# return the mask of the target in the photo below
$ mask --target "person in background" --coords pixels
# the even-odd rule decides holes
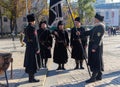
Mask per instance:
[[[23,47],[25,45],[23,41],[24,37],[24,34],[21,30],[20,35],[20,39],[21,47]]]

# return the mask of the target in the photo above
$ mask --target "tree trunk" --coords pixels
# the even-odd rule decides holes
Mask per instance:
[[[2,17],[1,6],[0,8],[0,22],[1,28],[0,26],[1,30],[1,37],[3,37],[3,24]]]
[[[15,0],[15,5],[14,9],[16,10],[13,11],[14,15],[14,23],[13,21],[14,25],[14,29],[15,35],[16,37],[18,32],[17,31],[17,1]]]
[[[13,31],[13,18],[11,16],[10,21],[10,28],[12,34]]]
[[[15,18],[13,24],[14,22],[14,27],[15,35],[16,37],[18,33],[17,28],[17,18]]]

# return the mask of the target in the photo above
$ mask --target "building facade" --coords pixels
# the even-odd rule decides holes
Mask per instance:
[[[120,1],[120,0],[106,0],[106,3],[119,3]]]
[[[28,8],[26,8],[26,13],[25,11],[24,13],[21,17],[17,18],[16,22],[17,20],[17,33],[22,32],[20,31],[24,31],[25,26],[27,25],[27,21],[26,16],[28,12],[30,12],[28,13],[33,13],[37,14],[40,10],[41,12],[41,9],[44,5],[42,2],[46,0],[32,0],[31,1],[32,4],[30,9]],[[2,23],[3,31],[2,32],[5,33],[9,33],[10,34],[11,33],[10,26],[10,21],[6,16],[2,16]],[[0,33],[1,33],[1,28],[0,29]],[[4,13],[4,11],[1,12]],[[27,13],[27,9],[28,11]],[[1,26],[1,22],[0,25]],[[46,2],[47,2],[48,1],[46,1]],[[16,32],[16,31],[15,30],[15,32]]]
[[[107,26],[120,26],[120,3],[109,3],[105,4],[95,5],[95,8],[96,12],[97,12],[104,16],[104,21]]]
[[[10,25],[10,21],[6,16],[2,16],[2,21],[3,33],[11,33]],[[26,25],[26,17],[24,16],[17,18],[17,31],[18,33],[22,31],[23,31],[23,30]],[[0,28],[0,32],[1,34],[1,30]],[[1,27],[1,23],[0,25]]]
[[[95,4],[97,5],[100,4],[105,4],[106,2],[106,0],[96,0]]]

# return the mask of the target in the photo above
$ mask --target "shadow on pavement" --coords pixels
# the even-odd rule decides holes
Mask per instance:
[[[105,78],[116,77],[116,78],[107,83],[103,84],[94,87],[105,87],[109,85],[112,84],[112,85],[115,85],[115,86],[120,85],[120,71],[112,72],[112,73],[105,74],[103,75],[103,79],[105,79]],[[117,76],[117,77],[116,76]]]
[[[79,83],[77,82],[76,82],[72,83],[74,82],[63,85],[61,84],[62,85],[52,86],[55,87],[85,87],[86,83],[83,81]]]
[[[105,87],[111,84],[118,86],[117,85],[120,85],[120,71],[115,71],[116,72],[108,73],[108,74],[105,74],[103,75],[103,81],[104,81],[104,79],[111,78],[111,77],[116,77],[116,78],[107,83],[107,82],[105,84],[102,84],[94,87]],[[73,82],[67,83],[66,84],[57,85],[52,87],[85,87],[86,85],[89,85],[85,83],[85,81],[81,81],[80,83],[79,80]],[[117,76],[117,77],[116,76]],[[89,79],[89,78],[88,79]],[[99,81],[98,82],[99,82]]]
[[[24,69],[13,69],[13,76],[12,74],[13,78],[12,79],[17,79],[21,78],[21,77],[24,73]],[[11,78],[10,79],[11,75],[11,70],[7,70],[7,74],[8,80],[11,80]],[[3,74],[0,79],[1,80],[5,80],[5,78],[4,74]]]
[[[47,74],[47,77],[49,77],[61,74],[69,73],[69,71],[67,70],[49,70]]]
[[[10,78],[11,72],[12,71],[8,70],[7,73],[8,80],[10,87],[18,87],[18,85],[28,84],[28,74],[24,72],[26,71],[23,69],[14,69],[13,72],[13,79]],[[38,71],[35,75],[35,77],[39,78],[39,76],[45,75],[47,70],[48,69],[42,69]],[[4,75],[4,73],[0,78],[0,83],[4,85],[6,85],[6,79]],[[1,87],[1,84],[0,86]]]
[[[12,74],[13,78],[12,79],[10,78],[11,76],[11,70],[8,70],[7,73],[8,80],[10,80],[17,79],[24,78],[28,77],[28,75],[22,76],[25,74],[26,74],[24,69],[14,69],[13,72],[13,76]],[[41,72],[40,75],[45,75],[44,74],[43,72],[47,70],[46,69],[42,69],[36,72]],[[1,82],[3,80],[5,80],[5,78],[4,73],[0,78]],[[39,76],[39,74],[38,74],[37,73],[34,75]]]
[[[74,69],[68,69],[64,70],[49,70],[47,76],[48,77],[49,77],[61,74],[69,73],[70,71],[74,71]],[[79,68],[78,70],[80,70]]]
[[[119,71],[115,71],[107,74],[103,74],[103,78],[108,78],[118,76],[120,75],[120,69]]]

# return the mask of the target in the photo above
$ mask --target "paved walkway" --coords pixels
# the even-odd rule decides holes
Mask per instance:
[[[120,49],[120,36],[111,37],[107,37],[107,35],[104,39],[104,63],[105,71],[103,73],[103,80],[101,81],[95,82],[90,84],[86,84],[85,81],[85,80],[89,79],[89,76],[85,63],[84,64],[85,70],[73,70],[73,69],[75,65],[74,60],[70,58],[69,57],[69,61],[66,65],[66,69],[68,70],[64,71],[56,71],[57,65],[55,64],[51,64],[51,66],[49,66],[49,70],[45,85],[44,87],[120,87],[120,51],[119,53]]]
[[[25,47],[21,47],[19,40],[20,39],[15,39],[14,43],[13,41],[10,40],[12,39],[1,39],[0,42],[0,50],[7,52],[11,52],[12,53],[13,61],[13,79],[10,79],[10,75],[12,73],[10,73],[11,71],[10,66],[8,70],[7,69],[7,74],[9,81],[9,87],[31,87],[35,86],[35,85],[39,87],[43,87],[44,84],[46,79],[47,71],[49,70],[45,69],[42,69],[39,71],[38,72],[36,75],[36,78],[41,80],[40,81],[39,83],[33,83],[29,84],[28,81],[28,76],[24,71],[23,63],[24,61],[24,55]],[[0,76],[0,83],[2,84],[6,84],[6,81],[4,75],[5,74],[1,75]],[[1,87],[1,84],[0,86]]]
[[[65,65],[66,69],[65,71],[56,71],[57,65],[52,62],[53,61],[52,58],[49,60],[48,69],[49,69],[47,73],[47,69],[43,69],[37,72],[39,73],[36,74],[36,78],[40,79],[40,82],[38,83],[29,83],[27,82],[28,78],[27,79],[27,74],[24,73],[23,63],[24,57],[24,51],[25,47],[20,47],[20,44],[17,38],[15,42],[16,49],[13,48],[15,48],[12,41],[9,39],[4,40],[0,40],[0,50],[3,50],[8,52],[12,52],[14,60],[13,67],[14,67],[13,74],[13,79],[10,79],[10,67],[7,72],[9,80],[9,83],[10,87],[120,87],[120,50],[120,36],[108,37],[106,36],[104,39],[104,62],[105,70],[103,76],[103,80],[101,81],[95,82],[90,84],[86,84],[85,81],[85,80],[89,79],[89,75],[87,70],[86,67],[85,62],[84,65],[85,69],[83,70],[73,70],[73,69],[75,65],[74,60],[70,58],[70,53],[69,56],[69,60],[67,64]],[[5,84],[5,80],[4,75],[1,75],[0,78],[0,83]],[[47,75],[47,79],[46,77]]]

